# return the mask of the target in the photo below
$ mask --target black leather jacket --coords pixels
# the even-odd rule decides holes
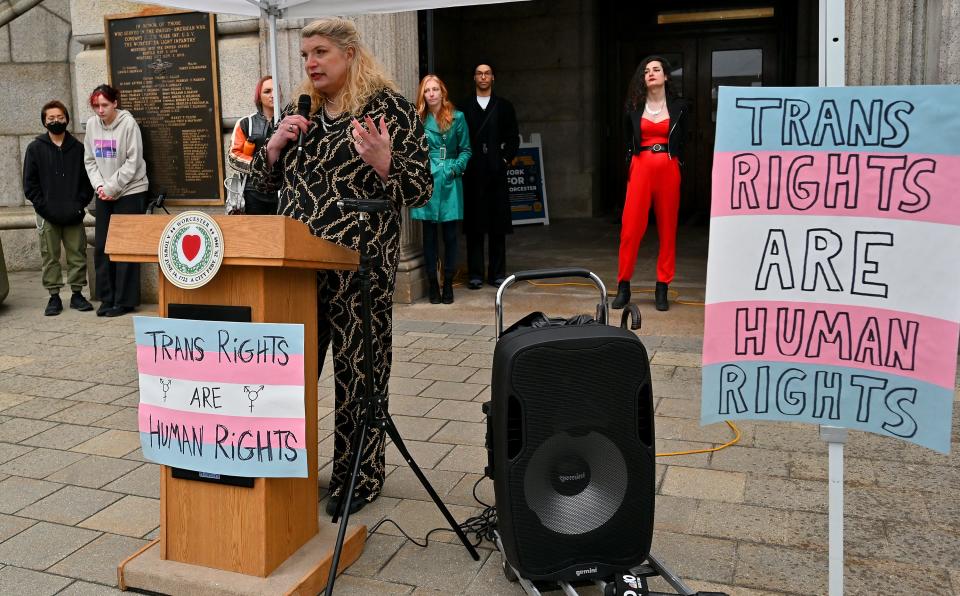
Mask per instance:
[[[677,158],[682,165],[683,157],[684,141],[686,136],[689,107],[688,103],[682,98],[673,98],[667,100],[667,107],[670,118],[670,129],[668,139],[668,154],[671,159]],[[627,160],[637,153],[641,138],[640,129],[640,121],[643,112],[642,111],[627,111],[624,116],[624,121],[627,137]]]

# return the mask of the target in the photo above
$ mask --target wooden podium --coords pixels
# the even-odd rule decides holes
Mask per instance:
[[[308,478],[256,478],[252,488],[175,478],[170,467],[161,466],[159,539],[118,566],[120,588],[132,587],[170,594],[196,590],[205,593],[317,593],[326,584],[337,528],[326,523],[318,536],[317,369],[317,294],[315,269],[357,269],[359,260],[356,252],[312,236],[303,223],[283,216],[212,216],[222,231],[224,243],[223,264],[216,276],[201,288],[181,289],[159,274],[159,316],[167,317],[170,305],[250,306],[251,322],[294,323],[304,324],[305,421],[308,469]],[[172,215],[114,215],[111,221],[105,250],[113,261],[157,263],[160,236]],[[348,530],[338,572],[360,557],[367,532],[362,526]]]

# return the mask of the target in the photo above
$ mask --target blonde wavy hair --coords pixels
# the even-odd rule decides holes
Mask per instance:
[[[422,122],[430,111],[424,96],[426,86],[429,80],[435,80],[440,88],[441,96],[441,102],[439,110],[435,117],[441,131],[449,129],[453,122],[455,106],[449,101],[447,88],[441,79],[437,75],[431,74],[424,76],[419,85],[416,106],[416,110]]]
[[[342,51],[353,48],[354,56],[348,67],[347,78],[340,95],[340,105],[343,110],[358,116],[361,109],[375,93],[384,88],[397,91],[397,85],[386,73],[384,68],[365,45],[361,41],[355,24],[349,20],[337,18],[326,18],[311,22],[301,30],[301,39],[319,36],[327,38]],[[311,80],[307,76],[298,88],[299,94],[306,94],[311,96],[311,114],[316,113],[325,102],[327,98],[315,89]]]

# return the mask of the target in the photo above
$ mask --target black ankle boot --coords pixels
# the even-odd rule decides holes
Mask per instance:
[[[668,284],[661,282],[657,282],[655,290],[655,306],[657,311],[666,311],[669,309],[668,294]]]
[[[449,276],[445,276],[442,289],[442,294],[441,298],[443,304],[451,304],[454,302],[453,283],[453,275]]]
[[[441,301],[440,287],[436,278],[431,278],[433,279],[428,279],[428,290],[429,300],[431,304],[439,304]]]
[[[620,281],[618,284],[618,289],[617,294],[612,304],[612,309],[622,309],[626,304],[630,302],[631,293],[630,292],[630,283],[628,279],[627,281]]]

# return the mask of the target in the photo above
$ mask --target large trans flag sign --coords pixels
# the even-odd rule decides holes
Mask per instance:
[[[960,308],[960,85],[828,88],[721,88],[719,92],[706,298],[701,423],[729,419],[764,419],[840,426],[903,439],[947,454],[950,448]]]
[[[291,324],[239,323],[145,317],[134,317],[140,392],[138,416],[142,450],[146,458],[159,463],[212,475],[259,477],[307,477],[307,436],[305,432],[303,326]]]

